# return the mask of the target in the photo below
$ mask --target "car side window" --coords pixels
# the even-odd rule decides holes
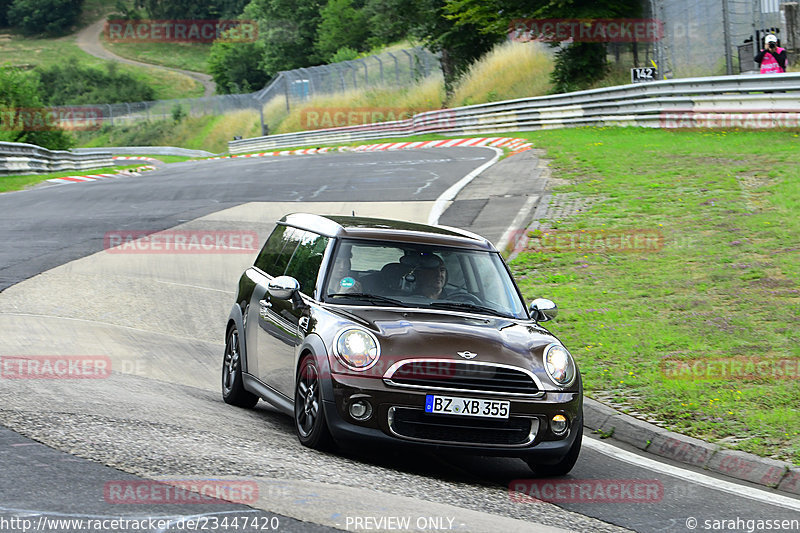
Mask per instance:
[[[306,295],[312,297],[315,288],[321,262],[328,243],[328,238],[309,231],[298,231],[292,238],[296,239],[298,243],[286,269],[286,274],[298,280],[301,292]]]
[[[291,257],[299,241],[294,237],[299,231],[290,227],[278,225],[273,231],[258,256],[255,262],[255,266],[271,276],[278,276],[283,275]]]

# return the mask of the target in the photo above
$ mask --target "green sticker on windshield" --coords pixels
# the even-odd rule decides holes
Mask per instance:
[[[340,282],[340,286],[343,288],[350,288],[354,286],[355,285],[355,281],[353,278],[349,277],[344,277]]]

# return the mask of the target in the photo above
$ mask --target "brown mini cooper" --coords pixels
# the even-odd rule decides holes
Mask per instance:
[[[574,359],[558,339],[538,323],[555,318],[557,308],[550,300],[536,299],[527,309],[504,261],[490,242],[478,235],[452,228],[369,218],[291,214],[280,220],[255,261],[240,278],[236,301],[228,319],[222,377],[223,399],[229,404],[252,408],[260,398],[294,418],[299,442],[314,449],[368,440],[484,455],[522,457],[538,475],[561,475],[569,472],[579,455],[582,435],[582,382]]]

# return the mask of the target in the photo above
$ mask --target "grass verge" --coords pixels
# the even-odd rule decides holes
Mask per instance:
[[[107,167],[89,170],[76,170],[42,174],[10,175],[4,176],[0,176],[0,193],[22,190],[39,184],[49,179],[68,176],[85,175],[91,175],[109,173],[115,173],[116,171],[140,167],[145,162],[139,162],[139,164],[121,166]]]
[[[108,61],[93,57],[87,54],[76,45],[74,35],[55,39],[46,39],[28,38],[15,34],[8,34],[0,43],[0,65],[8,64],[25,68],[32,68],[37,66],[46,67],[65,64],[69,59],[75,59],[82,66],[105,69]],[[185,75],[155,68],[139,67],[117,63],[118,71],[127,73],[153,87],[157,99],[167,99],[203,96],[204,88],[200,83]]]
[[[144,121],[122,126],[107,125],[96,131],[80,131],[75,133],[79,147],[128,146],[176,146],[194,149],[201,149],[216,153],[227,152],[227,142],[235,136],[252,137],[260,134],[260,123],[257,111],[239,111],[216,116],[207,116],[187,117],[178,122],[172,120]]]
[[[212,45],[204,43],[150,43],[146,42],[136,43],[109,42],[104,35],[100,35],[103,47],[122,57],[146,63],[204,73],[208,73],[207,59]]]
[[[560,204],[585,206],[573,216],[556,216],[532,236],[529,246],[510,263],[526,297],[549,297],[563,309],[553,327],[578,360],[588,393],[630,412],[643,413],[667,428],[730,447],[800,464],[800,228],[800,156],[797,132],[761,131],[673,131],[626,128],[578,128],[519,134],[546,149],[558,178],[565,180],[553,193]],[[660,246],[634,245],[631,253],[615,253],[600,245],[639,232],[660,238]]]

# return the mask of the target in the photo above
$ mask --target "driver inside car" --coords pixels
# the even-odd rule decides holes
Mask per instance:
[[[416,293],[432,299],[438,299],[444,296],[443,293],[447,278],[447,270],[442,259],[434,254],[421,254],[421,262],[420,266],[416,268],[414,272],[416,279]]]

